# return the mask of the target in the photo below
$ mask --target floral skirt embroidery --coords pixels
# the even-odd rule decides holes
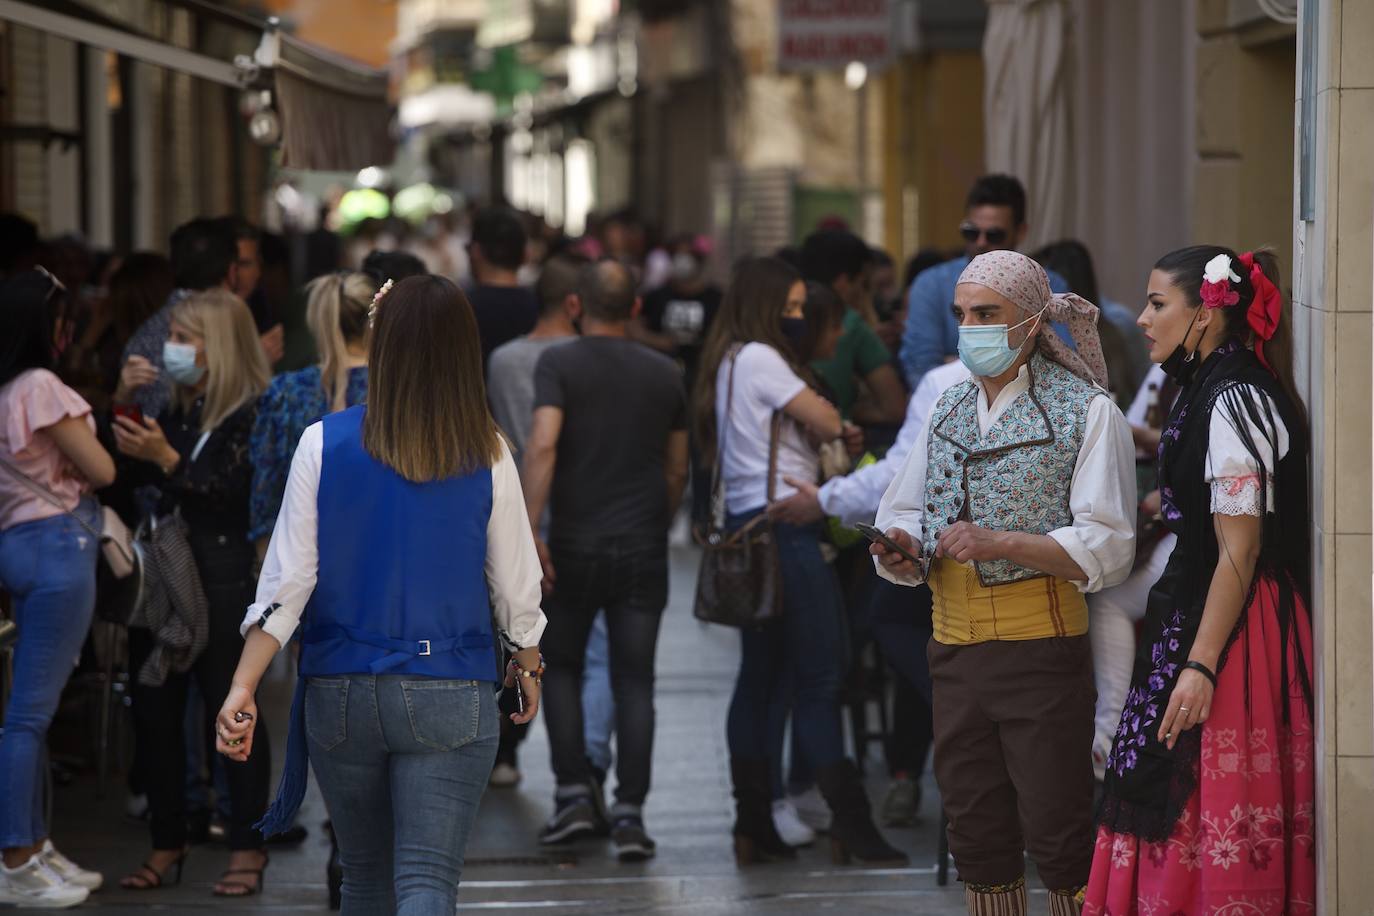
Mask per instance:
[[[1315,912],[1316,877],[1314,833],[1314,746],[1312,722],[1297,681],[1296,649],[1289,647],[1289,685],[1282,682],[1280,659],[1281,643],[1276,616],[1277,590],[1272,581],[1260,582],[1245,627],[1219,677],[1209,720],[1202,727],[1198,785],[1166,842],[1150,843],[1100,827],[1083,912],[1087,916],[1270,916],[1304,916]],[[1298,613],[1298,643],[1311,672],[1311,634],[1305,610]],[[1287,703],[1291,724],[1284,725],[1281,708]]]

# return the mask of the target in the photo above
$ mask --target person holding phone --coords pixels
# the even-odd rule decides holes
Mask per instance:
[[[521,692],[516,723],[530,722],[539,711],[542,670],[539,642],[546,623],[540,608],[542,574],[514,460],[488,411],[476,322],[465,295],[446,278],[422,275],[384,286],[374,299],[367,403],[330,414],[307,428],[297,446],[257,592],[239,627],[245,638],[233,683],[216,718],[217,749],[238,766],[267,752],[254,694],[266,668],[300,626],[301,652],[283,775],[276,800],[258,826],[267,837],[289,826],[304,796],[307,763],[313,768],[331,816],[343,871],[342,912],[346,916],[393,912],[453,913],[467,840],[495,758],[498,736],[496,687],[502,683]],[[503,672],[495,652],[498,638],[514,655]]]
[[[1120,582],[1130,573],[1135,537],[1134,449],[1128,424],[1104,389],[1105,369],[1096,332],[1097,307],[1074,295],[1053,295],[1043,267],[1013,251],[997,251],[975,256],[959,277],[952,309],[959,322],[959,357],[973,377],[946,390],[880,505],[875,525],[900,551],[880,540],[871,547],[881,576],[904,586],[927,581],[934,596],[933,635],[928,652],[933,687],[934,767],[949,823],[949,840],[971,913],[1025,913],[1024,852],[1030,852],[1049,891],[1051,914],[1077,914],[1093,857],[1093,773],[1089,756],[1094,726],[1094,691],[1085,594]],[[1068,323],[1076,353],[1046,326],[1051,320]]]

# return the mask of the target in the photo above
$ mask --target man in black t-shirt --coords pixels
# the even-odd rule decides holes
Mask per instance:
[[[468,293],[479,330],[484,370],[489,355],[497,347],[532,330],[538,319],[539,303],[533,292],[519,283],[517,273],[524,260],[527,238],[518,216],[508,209],[496,207],[479,211],[474,220],[468,251],[476,284]]]
[[[687,472],[686,400],[679,369],[666,357],[628,338],[627,327],[641,309],[629,270],[614,261],[604,261],[585,268],[578,286],[583,312],[583,337],[544,352],[536,366],[533,424],[524,454],[523,481],[532,525],[537,530],[546,506],[550,508],[548,544],[537,542],[545,574],[545,612],[550,622],[541,642],[548,664],[544,693],[553,767],[558,783],[555,814],[541,833],[541,843],[560,843],[598,830],[602,817],[585,748],[581,687],[588,634],[598,610],[604,609],[611,647],[610,670],[616,712],[617,760],[616,801],[610,812],[612,838],[622,862],[652,857],[655,846],[645,831],[641,811],[649,787],[654,725],[653,694],[655,652],[660,619],[667,600],[667,531],[681,499]]]
[[[706,279],[705,268],[710,247],[703,238],[688,235],[676,238],[670,243],[671,269],[669,283],[645,295],[642,316],[630,326],[633,336],[660,351],[679,358],[684,366],[687,390],[691,391],[705,339],[723,298],[721,290]]]

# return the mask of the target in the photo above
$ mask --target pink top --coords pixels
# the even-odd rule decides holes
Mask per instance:
[[[58,496],[69,509],[75,509],[81,496],[91,491],[91,485],[46,432],[47,428],[69,417],[85,417],[93,433],[95,426],[90,405],[49,370],[33,369],[21,373],[0,389],[0,458]],[[21,523],[52,517],[61,514],[58,507],[4,469],[0,469],[0,531]]]

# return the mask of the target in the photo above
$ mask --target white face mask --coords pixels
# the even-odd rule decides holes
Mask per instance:
[[[163,354],[163,365],[169,377],[178,383],[187,386],[195,386],[206,373],[206,367],[196,364],[197,349],[194,345],[169,341],[164,341]]]
[[[1015,349],[1009,346],[1009,330],[1020,327],[1032,321],[1038,323],[1045,311],[1044,307],[1040,312],[1010,327],[1006,325],[959,326],[958,348],[960,359],[974,376],[992,378],[1002,375],[1015,363],[1025,345],[1025,340]],[[1025,339],[1030,340],[1030,331]]]

